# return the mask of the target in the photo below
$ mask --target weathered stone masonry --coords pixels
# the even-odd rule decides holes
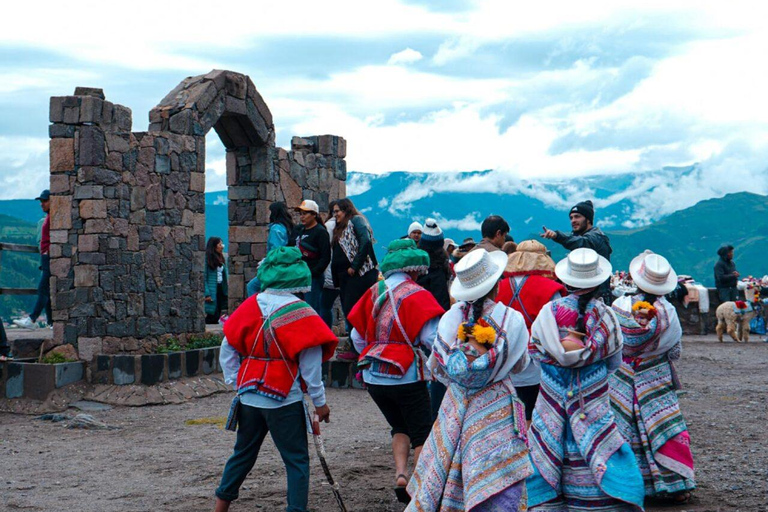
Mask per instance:
[[[71,343],[78,348],[81,359],[90,360],[98,353],[150,352],[161,338],[171,334],[184,340],[189,334],[204,332],[203,282],[205,239],[205,135],[213,127],[227,149],[227,182],[229,190],[229,310],[243,301],[246,284],[255,274],[258,261],[265,256],[269,203],[280,200],[294,207],[304,198],[315,199],[324,210],[330,200],[345,197],[346,143],[342,137],[327,135],[293,139],[291,151],[275,147],[275,132],[271,113],[248,76],[219,70],[184,80],[151,111],[148,132],[131,132],[132,120],[130,109],[107,101],[100,89],[77,88],[73,96],[50,98],[51,234],[51,281],[55,344]]]

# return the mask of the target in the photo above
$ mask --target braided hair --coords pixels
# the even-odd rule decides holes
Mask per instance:
[[[491,290],[487,294],[471,303],[470,302],[471,310],[471,317],[470,319],[472,323],[475,323],[482,318],[483,314],[484,306],[486,300],[488,299],[493,300],[496,296],[498,289],[498,281]]]
[[[586,333],[585,323],[585,319],[586,309],[589,303],[592,299],[598,295],[598,288],[595,289],[583,294],[578,297],[578,317],[575,330],[581,333]]]

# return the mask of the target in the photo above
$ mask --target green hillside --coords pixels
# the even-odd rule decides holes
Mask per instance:
[[[17,288],[36,288],[40,275],[39,264],[39,256],[35,254],[3,251],[0,257],[0,287]],[[0,242],[37,245],[37,225],[14,217],[0,214]],[[10,296],[0,296],[0,316],[3,320],[7,321],[23,312],[30,312],[34,305],[36,296]]]
[[[627,269],[631,258],[647,248],[668,258],[678,273],[691,275],[705,285],[714,286],[713,267],[718,257],[716,251],[723,244],[732,244],[735,249],[734,259],[741,276],[753,275],[762,277],[768,272],[768,197],[750,193],[738,193],[715,199],[705,200],[687,209],[676,212],[651,225],[635,230],[609,232],[614,252],[612,261],[616,269]]]

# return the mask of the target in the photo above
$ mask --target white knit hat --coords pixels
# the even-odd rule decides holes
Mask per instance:
[[[410,235],[412,232],[417,231],[423,232],[423,227],[419,222],[415,221],[414,221],[409,226],[407,234]]]

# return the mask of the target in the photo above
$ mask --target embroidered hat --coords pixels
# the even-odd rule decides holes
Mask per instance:
[[[409,225],[407,236],[408,235],[415,231],[419,231],[423,233],[423,227],[419,222],[415,221]]]
[[[612,271],[612,267],[609,261],[596,253],[593,249],[585,248],[579,248],[570,252],[567,257],[556,264],[555,271],[556,276],[564,283],[574,288],[583,289],[596,287],[610,278]]]
[[[380,265],[380,269],[385,278],[396,272],[403,272],[416,271],[421,274],[426,274],[429,267],[429,255],[424,251],[417,248],[415,241],[409,238],[393,240],[388,246],[388,251]]]
[[[642,291],[656,295],[665,295],[673,291],[677,286],[677,275],[666,258],[650,251],[646,250],[631,261],[629,271],[635,285]]]
[[[535,240],[526,240],[518,244],[516,252],[509,255],[505,271],[509,275],[540,275],[552,279],[555,277],[555,262],[548,256],[546,247],[541,243]]]
[[[471,302],[485,296],[494,286],[503,274],[507,260],[507,254],[501,251],[488,252],[484,249],[477,249],[464,256],[454,267],[456,278],[451,287],[451,295],[457,300]]]
[[[294,293],[301,293],[311,291],[311,274],[308,266],[301,258],[301,251],[296,247],[276,247],[271,250],[261,262],[258,268],[257,275],[262,291],[280,291]]]

